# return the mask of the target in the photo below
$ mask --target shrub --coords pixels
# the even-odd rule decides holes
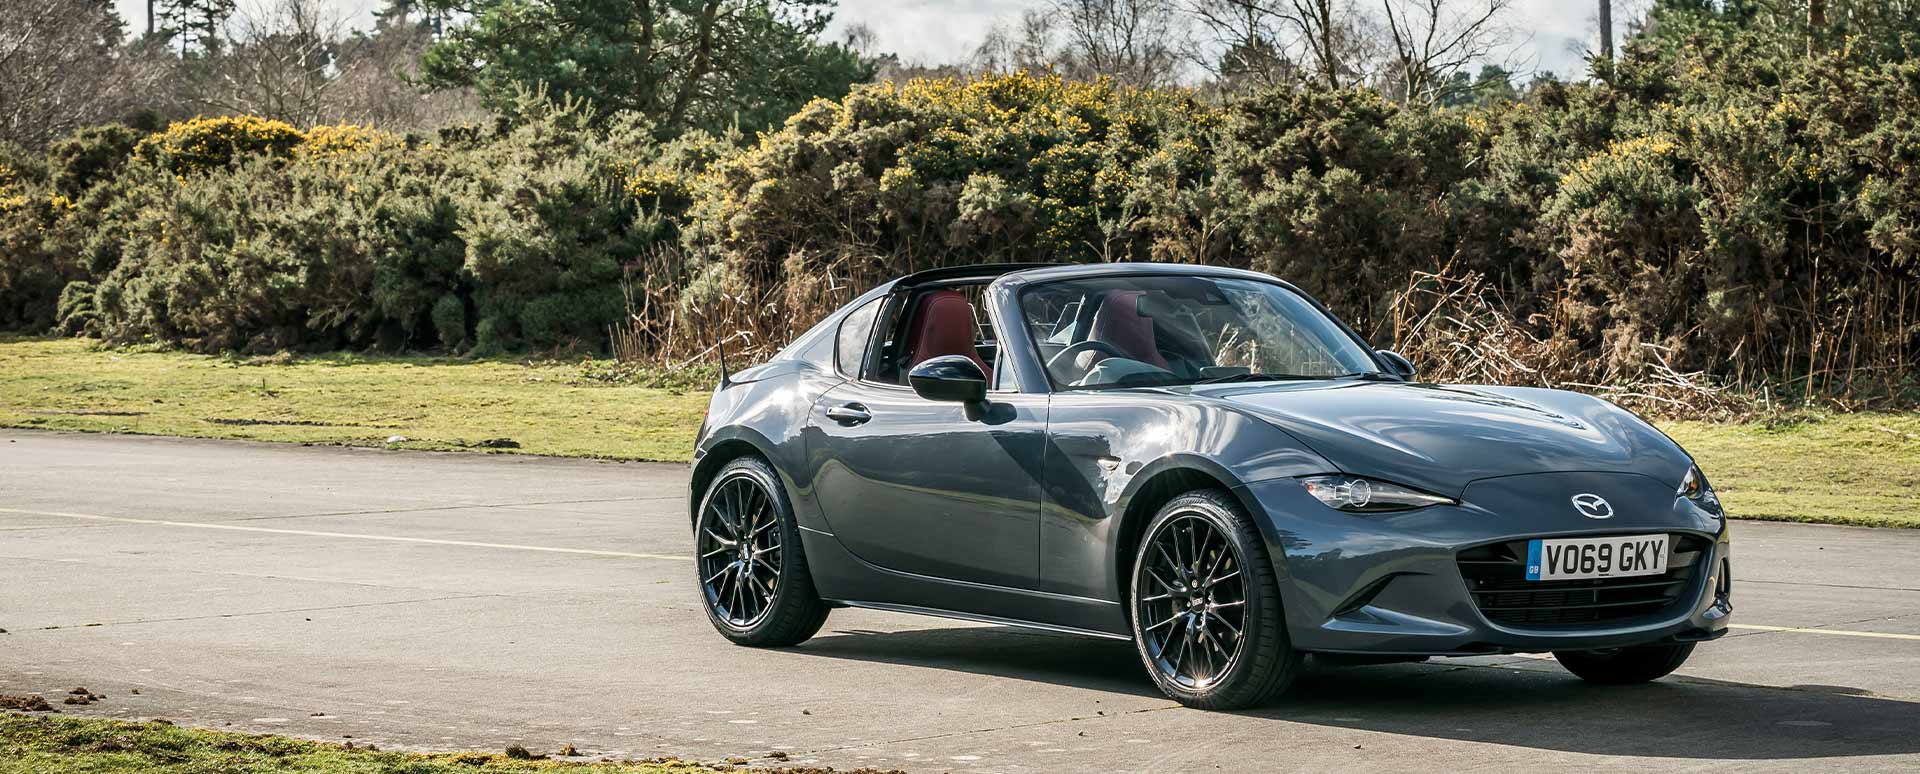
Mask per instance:
[[[120,174],[138,144],[147,134],[121,125],[104,125],[83,129],[50,145],[47,152],[47,159],[50,170],[50,183],[60,194],[78,200],[98,184],[109,181]]]
[[[188,175],[226,166],[236,159],[254,156],[285,156],[306,138],[301,131],[283,122],[251,116],[199,118],[171,125],[164,131],[140,140],[135,152],[138,157],[176,175]]]
[[[352,124],[306,130],[247,117],[188,121],[149,137],[115,126],[81,132],[42,156],[0,148],[0,327],[61,330],[206,349],[368,347],[494,351],[605,346],[615,323],[622,354],[690,358],[724,330],[748,353],[769,351],[868,285],[918,269],[978,262],[1163,260],[1252,267],[1294,280],[1378,341],[1468,351],[1487,341],[1539,366],[1537,378],[1647,384],[1679,374],[1854,404],[1915,398],[1920,315],[1920,65],[1900,58],[1902,34],[1806,53],[1719,16],[1703,21],[1664,5],[1661,26],[1584,84],[1535,83],[1520,100],[1463,109],[1396,106],[1370,90],[1277,89],[1211,105],[1180,89],[1145,90],[1029,74],[872,85],[808,104],[776,130],[751,139],[694,132],[657,146],[645,121],[523,92],[491,122],[407,138]],[[1460,326],[1408,322],[1412,313],[1457,316]],[[1446,373],[1494,374],[1465,360],[1447,359]]]
[[[73,299],[74,324],[116,341],[156,340],[202,350],[477,348],[492,352],[519,347],[604,346],[608,325],[621,316],[620,268],[661,232],[659,222],[639,220],[634,199],[620,189],[635,164],[653,163],[653,144],[644,126],[629,120],[590,125],[578,104],[531,101],[513,119],[430,143],[354,126],[317,127],[285,151],[255,152],[178,177],[153,165],[122,175],[115,200],[100,209],[99,239],[80,250],[96,279],[91,307]],[[178,125],[168,136],[179,140],[188,133]]]
[[[402,141],[398,136],[366,126],[350,124],[315,126],[305,132],[300,143],[294,147],[295,155],[304,159],[323,159],[351,155],[363,154]]]

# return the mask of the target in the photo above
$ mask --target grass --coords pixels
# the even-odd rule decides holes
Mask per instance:
[[[1693,454],[1735,518],[1886,527],[1920,528],[1920,412],[1798,416],[1789,420],[1764,423],[1724,424],[1693,422],[1663,423],[1661,427]]]
[[[343,354],[298,358],[242,359],[174,353],[100,349],[83,339],[0,339],[0,426],[438,450],[485,448],[546,455],[670,461],[686,461],[709,395],[706,388],[637,386],[635,382],[673,382],[647,374],[618,373],[602,364],[537,363],[422,357],[371,357]]]
[[[98,348],[80,339],[0,339],[0,426],[425,449],[472,449],[488,439],[512,439],[521,453],[685,462],[707,398],[711,374],[671,375],[622,368],[606,361],[547,363],[419,357],[365,357],[342,354],[303,358],[244,359]],[[1662,422],[1661,426],[1698,458],[1732,514],[1740,518],[1920,528],[1920,413],[1811,415],[1764,423]],[[408,439],[387,445],[393,435]]]
[[[571,762],[554,759],[534,759],[534,754],[521,750],[501,754],[472,752],[433,754],[402,753],[280,737],[183,728],[161,721],[144,723],[98,718],[36,716],[0,712],[0,774],[36,774],[55,771],[82,774],[294,773],[327,774],[444,774],[482,772],[566,772],[570,774],[703,774],[723,770],[700,764],[670,760],[639,762]]]

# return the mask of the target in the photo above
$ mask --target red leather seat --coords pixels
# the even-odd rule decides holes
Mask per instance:
[[[979,356],[975,346],[975,319],[972,305],[962,292],[950,290],[938,290],[923,294],[917,299],[910,319],[907,351],[909,368],[934,357],[950,355],[963,355],[974,361],[991,381],[991,369]]]
[[[1159,351],[1156,341],[1154,320],[1139,313],[1138,305],[1144,291],[1114,290],[1107,293],[1091,324],[1088,338],[1111,345],[1126,357],[1164,368],[1168,363]]]

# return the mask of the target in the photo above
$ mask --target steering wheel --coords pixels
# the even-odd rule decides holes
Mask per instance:
[[[1046,367],[1050,373],[1059,374],[1066,367],[1073,366],[1077,369],[1075,362],[1081,353],[1092,351],[1102,352],[1112,357],[1126,357],[1126,355],[1113,346],[1102,341],[1087,339],[1067,347],[1048,360]],[[1079,369],[1080,373],[1074,380],[1062,380],[1065,381],[1076,381],[1086,375],[1086,369]]]

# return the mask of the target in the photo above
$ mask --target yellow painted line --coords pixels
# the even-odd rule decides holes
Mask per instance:
[[[10,513],[136,524],[333,538],[485,548],[613,557],[681,561],[690,561],[691,557],[686,556],[482,542],[367,534],[274,528],[218,523],[188,522],[108,516],[77,513],[0,508],[0,513]]]
[[[1805,627],[1789,627],[1756,625],[1730,624],[1729,628],[1734,629],[1773,632],[1788,632],[1871,638],[1920,641],[1920,635],[1828,629]]]

